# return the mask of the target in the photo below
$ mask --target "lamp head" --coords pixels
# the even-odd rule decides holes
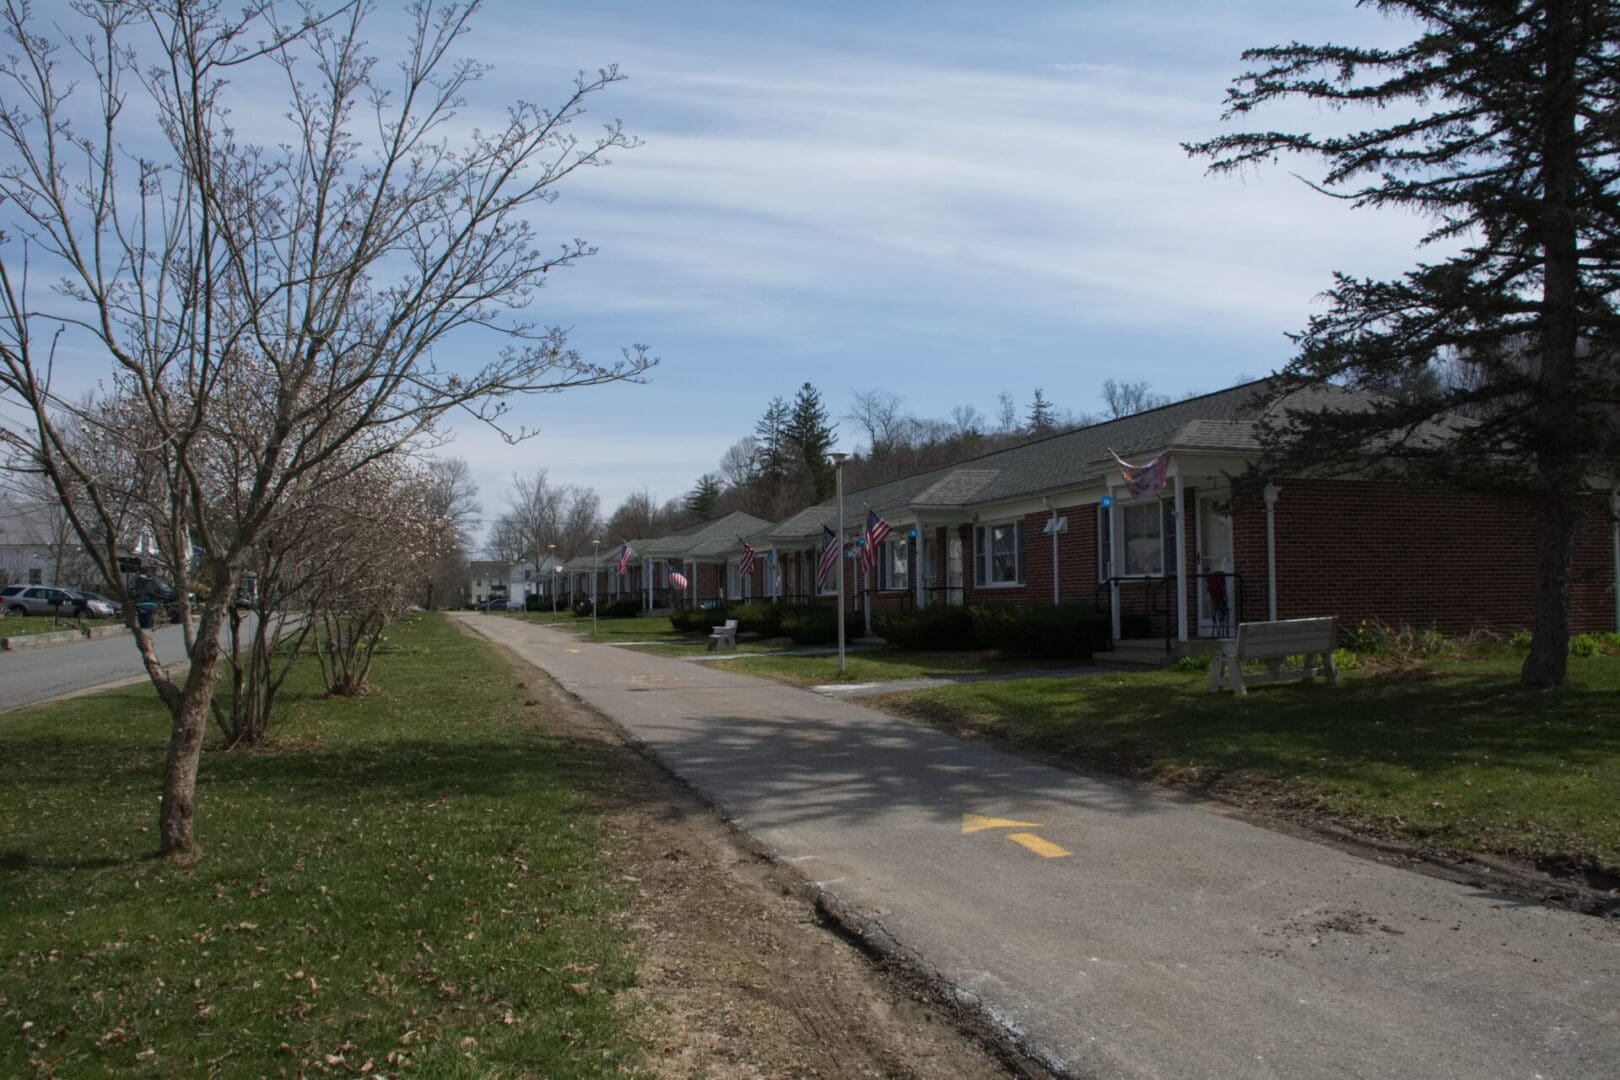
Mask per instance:
[[[850,455],[845,452],[831,452],[829,456],[835,465],[841,465]]]

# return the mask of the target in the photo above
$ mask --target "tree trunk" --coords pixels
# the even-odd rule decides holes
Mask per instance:
[[[1547,5],[1546,92],[1541,114],[1542,203],[1534,223],[1543,247],[1544,259],[1535,401],[1532,422],[1537,479],[1542,490],[1537,525],[1537,564],[1533,608],[1532,644],[1520,676],[1525,687],[1561,687],[1566,678],[1569,634],[1569,571],[1571,546],[1585,475],[1582,448],[1571,430],[1580,405],[1577,378],[1580,270],[1577,220],[1579,203],[1578,83],[1575,74],[1579,50],[1580,12],[1557,0]]]
[[[196,642],[191,650],[189,674],[178,702],[172,708],[171,732],[167,752],[159,819],[160,854],[192,854],[198,850],[193,831],[196,782],[199,762],[221,659],[219,641],[223,612],[218,606],[210,605],[203,613]]]
[[[1544,500],[1538,517],[1536,577],[1533,600],[1533,619],[1531,648],[1522,668],[1521,678],[1525,686],[1539,688],[1562,687],[1566,678],[1570,632],[1570,608],[1569,585],[1571,549],[1577,514],[1572,498],[1557,497]]]

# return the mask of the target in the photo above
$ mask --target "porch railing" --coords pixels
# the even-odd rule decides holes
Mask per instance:
[[[1150,575],[1115,575],[1100,582],[1093,593],[1093,605],[1095,610],[1108,613],[1108,649],[1112,649],[1117,640],[1113,635],[1112,596],[1116,586],[1137,585],[1143,587],[1142,606],[1131,608],[1147,616],[1151,623],[1155,615],[1162,616],[1164,628],[1164,649],[1166,657],[1171,654],[1174,632],[1172,603],[1176,578]],[[1123,619],[1123,599],[1121,613]]]

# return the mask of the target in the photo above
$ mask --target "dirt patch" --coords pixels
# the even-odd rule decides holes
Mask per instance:
[[[611,722],[556,687],[545,674],[505,652],[522,676],[524,694],[538,724],[561,739],[592,744],[609,755],[615,766],[604,797],[617,843],[611,855],[622,882],[635,893],[629,923],[642,951],[633,1011],[651,1049],[647,1068],[663,1080],[720,1080],[903,1078],[907,1080],[1005,1080],[1009,1077],[1048,1077],[1049,1072],[968,1031],[977,1021],[904,966],[860,947],[818,908],[802,878],[758,854],[697,795],[631,746]]]

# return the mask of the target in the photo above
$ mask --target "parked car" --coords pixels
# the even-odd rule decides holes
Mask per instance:
[[[35,586],[13,585],[0,590],[0,603],[8,615],[58,615],[76,618],[85,616],[100,617],[109,616],[113,613],[104,600],[91,600],[77,591],[54,586],[40,585]]]
[[[111,617],[119,617],[122,612],[122,604],[118,601],[99,593],[80,590],[81,594],[87,598],[104,604],[110,609]]]
[[[68,590],[77,600],[75,613],[78,617],[99,618],[110,618],[117,614],[119,606],[105,597],[98,594],[81,590]]]

